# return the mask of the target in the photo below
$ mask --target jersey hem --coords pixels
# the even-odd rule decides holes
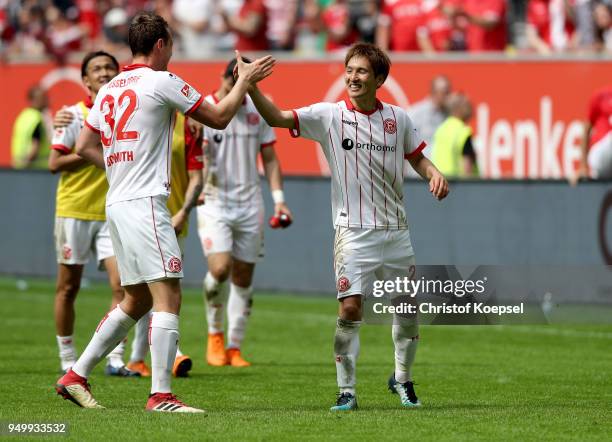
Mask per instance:
[[[288,129],[290,134],[292,138],[298,138],[301,134],[300,130],[300,126],[299,119],[297,112],[294,110],[292,110],[294,120],[295,128],[296,129]]]
[[[67,154],[71,153],[71,149],[69,147],[62,144],[53,144],[51,147],[52,150],[56,150]]]
[[[344,224],[334,224],[334,229],[339,227],[355,229],[364,230],[408,230],[408,224],[401,224],[399,225],[395,224],[387,226],[382,226],[378,224],[376,225],[372,224],[350,223],[348,225]]]
[[[84,124],[87,127],[91,130],[99,134],[100,132],[100,130],[94,127],[86,120],[85,119]]]
[[[67,218],[80,220],[85,221],[106,221],[106,217],[105,214],[91,214],[79,212],[67,211],[61,210],[57,210],[55,216],[57,218]]]
[[[139,199],[156,197],[161,196],[167,197],[171,194],[165,190],[155,193],[149,192],[140,196],[139,194],[135,195],[127,196],[123,198],[110,200],[107,199],[106,206],[107,207],[117,203],[134,200]]]

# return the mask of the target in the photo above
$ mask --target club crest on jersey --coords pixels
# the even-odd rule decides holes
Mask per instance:
[[[343,276],[338,279],[337,284],[337,290],[340,292],[344,292],[348,290],[351,286],[350,282],[347,277]]]
[[[218,133],[214,135],[213,138],[214,141],[219,144],[223,140],[223,136],[220,134]]]
[[[383,123],[384,127],[384,131],[389,134],[395,134],[397,129],[395,120],[388,118],[389,119],[385,119]]]
[[[179,273],[182,269],[182,264],[180,259],[176,257],[173,257],[169,259],[168,264],[168,271],[172,272],[173,273]]]
[[[192,92],[191,87],[187,84],[185,84],[181,90],[181,93],[187,98],[189,98],[191,96]]]
[[[248,113],[246,117],[247,121],[247,123],[251,125],[255,125],[259,124],[260,120],[260,118],[259,114],[255,113]]]

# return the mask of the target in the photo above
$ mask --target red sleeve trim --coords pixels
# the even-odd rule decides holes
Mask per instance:
[[[187,116],[197,109],[202,103],[204,99],[205,98],[201,95],[199,99],[184,115]]]
[[[260,149],[264,149],[264,148],[273,146],[276,142],[276,140],[274,140],[269,142],[261,144]]]
[[[294,117],[295,129],[289,129],[290,134],[292,138],[296,138],[300,136],[301,132],[300,131],[300,127],[299,118],[297,112],[294,110],[292,110],[293,116]]]
[[[409,159],[409,158],[414,156],[418,154],[425,148],[427,144],[423,141],[422,141],[416,149],[412,152],[408,154],[405,154],[404,157],[405,159]]]
[[[51,147],[52,150],[56,150],[67,154],[71,153],[72,150],[68,147],[64,145],[60,144],[53,144]]]
[[[100,130],[93,127],[86,119],[84,123],[86,127],[87,127],[91,130],[99,134],[100,132]]]

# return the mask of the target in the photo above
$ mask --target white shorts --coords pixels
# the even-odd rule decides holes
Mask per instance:
[[[215,203],[207,203],[197,208],[198,226],[198,233],[200,237],[205,256],[217,253],[229,252],[233,258],[249,263],[256,263],[264,256],[263,239],[263,225],[264,211],[263,204],[258,203],[238,206],[221,206]]]
[[[349,296],[358,295],[368,296],[372,294],[373,285],[375,280],[390,280],[399,277],[409,277],[414,273],[415,259],[408,230],[382,230],[336,227],[334,246],[334,261],[338,299]]]
[[[72,265],[83,265],[88,262],[90,253],[95,254],[98,262],[99,268],[102,268],[102,262],[106,259],[114,256],[114,253],[110,237],[107,223],[104,221],[97,221],[83,220],[72,218],[56,217],[55,222],[54,235],[56,250],[56,255],[58,264]]]
[[[181,252],[175,232],[172,226],[170,213],[166,205],[167,198],[160,195],[119,202],[107,206],[107,217],[111,238],[116,255],[122,286],[144,283],[149,283],[170,278],[183,278]]]
[[[588,158],[588,162],[593,178],[598,179],[608,179],[612,178],[612,131],[592,146],[589,151]]]

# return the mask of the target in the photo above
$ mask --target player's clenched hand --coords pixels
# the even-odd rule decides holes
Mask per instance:
[[[193,136],[196,139],[200,137],[202,133],[203,127],[204,126],[200,123],[191,118],[187,119],[187,125],[190,132]]]
[[[449,191],[449,186],[447,180],[439,172],[435,172],[431,178],[429,182],[429,189],[433,196],[440,200],[444,199],[448,195]]]
[[[53,126],[55,128],[62,128],[67,126],[74,120],[74,115],[70,112],[66,106],[64,106],[54,115]]]
[[[293,218],[291,212],[285,203],[276,203],[275,206],[274,216],[278,217],[282,214],[286,214],[287,215],[291,218]]]
[[[276,61],[273,57],[269,55],[255,60],[251,63],[245,63],[242,59],[240,52],[236,49],[237,67],[237,71],[238,77],[243,79],[250,83],[256,83],[262,80],[271,74]]]

